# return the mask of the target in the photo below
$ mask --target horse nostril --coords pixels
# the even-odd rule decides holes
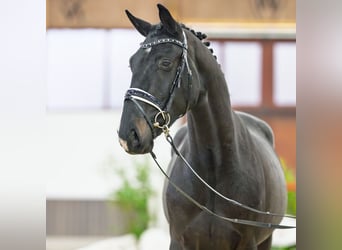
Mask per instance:
[[[138,147],[140,145],[140,141],[138,136],[135,130],[131,130],[130,135],[129,133],[129,138],[132,142],[132,146],[134,147]]]

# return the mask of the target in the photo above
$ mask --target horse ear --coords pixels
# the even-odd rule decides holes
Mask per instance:
[[[159,10],[159,16],[162,23],[166,29],[169,33],[174,35],[175,34],[181,30],[181,28],[171,15],[167,8],[160,4],[157,4],[157,6]]]
[[[134,26],[139,32],[141,34],[146,37],[150,31],[152,26],[151,24],[134,16],[127,10],[125,10],[126,13],[129,19]]]

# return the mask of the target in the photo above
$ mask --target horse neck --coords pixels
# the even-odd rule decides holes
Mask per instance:
[[[230,101],[228,89],[224,76],[219,65],[209,50],[197,38],[193,42],[195,43],[193,51],[196,51],[194,59],[199,77],[199,81],[202,89],[205,89],[198,101],[187,114],[188,121],[189,135],[193,143],[192,147],[195,150],[200,147],[208,149],[209,147],[216,152],[221,150],[227,152],[224,148],[232,146],[232,141],[234,137],[234,133],[233,118]]]

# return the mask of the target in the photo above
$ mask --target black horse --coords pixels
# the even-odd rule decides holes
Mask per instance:
[[[130,59],[132,74],[131,86],[126,94],[119,132],[120,145],[130,154],[144,154],[152,151],[154,139],[163,132],[168,136],[168,127],[176,120],[186,114],[188,122],[177,133],[173,141],[179,152],[205,182],[219,193],[251,208],[266,212],[262,214],[228,202],[211,190],[198,179],[174,150],[168,170],[170,181],[165,181],[164,194],[164,210],[170,225],[170,233],[171,239],[170,250],[184,249],[226,250],[231,249],[271,249],[273,228],[265,228],[238,223],[238,220],[257,221],[279,224],[287,204],[286,188],[283,171],[274,149],[273,132],[265,122],[251,115],[232,110],[226,82],[220,67],[208,46],[208,42],[201,41],[207,37],[200,32],[196,32],[175,21],[167,9],[158,3],[160,24],[154,25],[135,17],[126,10],[128,17],[136,29],[146,38],[138,50]],[[170,184],[171,181],[205,209],[197,206]],[[222,220],[219,216],[239,219],[230,221]],[[270,216],[266,211],[276,213],[281,216]]]

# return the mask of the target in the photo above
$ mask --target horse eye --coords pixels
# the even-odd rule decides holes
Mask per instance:
[[[161,61],[160,59],[159,66],[160,68],[165,69],[169,69],[172,64],[172,61],[168,59],[162,59]]]

